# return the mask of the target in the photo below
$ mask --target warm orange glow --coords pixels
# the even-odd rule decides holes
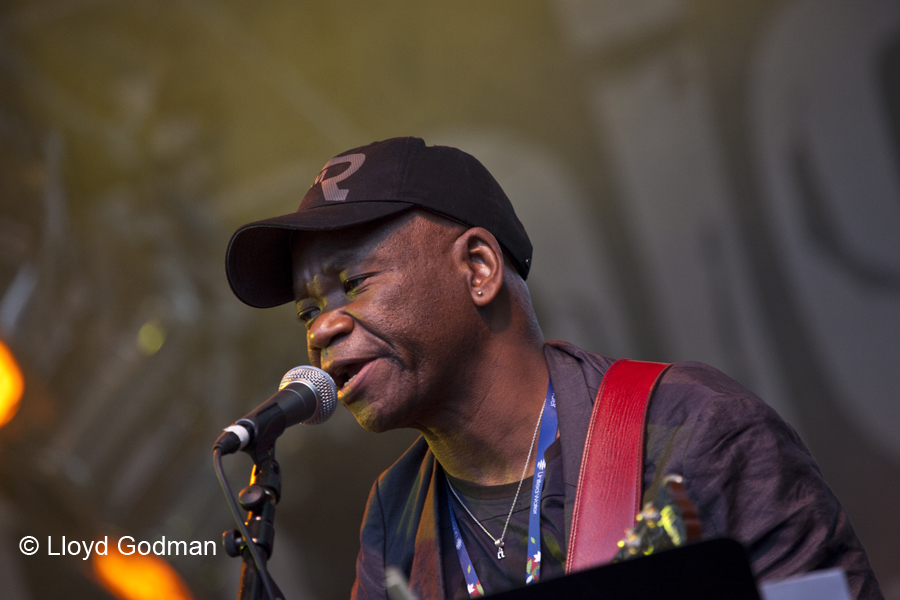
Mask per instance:
[[[119,553],[114,542],[110,542],[107,554],[93,554],[94,571],[108,591],[122,600],[193,600],[189,590],[171,565],[154,554],[142,555],[137,553],[125,555]]]
[[[24,381],[21,370],[12,353],[4,343],[0,340],[0,428],[11,420],[18,410],[19,404],[24,388]]]

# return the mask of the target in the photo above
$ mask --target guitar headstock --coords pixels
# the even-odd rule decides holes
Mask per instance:
[[[690,541],[700,540],[701,534],[701,526],[696,508],[687,496],[683,482],[683,478],[679,475],[672,474],[666,476],[660,489],[653,499],[646,503],[642,511],[637,515],[634,527],[628,530],[625,537],[618,544],[619,550],[612,561],[617,562],[680,546]]]

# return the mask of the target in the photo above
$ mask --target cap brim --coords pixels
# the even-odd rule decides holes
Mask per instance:
[[[250,306],[261,308],[273,307],[292,301],[294,297],[291,257],[291,232],[336,230],[363,224],[399,213],[414,207],[413,203],[396,201],[364,201],[335,203],[247,224],[238,229],[231,238],[226,254],[226,274],[232,290],[239,299]]]

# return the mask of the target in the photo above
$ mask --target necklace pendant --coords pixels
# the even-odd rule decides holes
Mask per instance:
[[[505,555],[502,547],[499,547],[498,549],[497,558],[500,559],[504,559],[505,557]]]

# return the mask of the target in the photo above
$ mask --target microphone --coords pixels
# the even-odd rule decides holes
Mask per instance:
[[[231,454],[245,448],[258,449],[268,448],[283,432],[286,428],[299,423],[310,425],[320,424],[330,418],[335,409],[337,401],[337,392],[335,384],[329,375],[320,369],[310,366],[299,366],[287,372],[281,380],[279,391],[255,409],[225,429],[214,445],[214,450],[220,450],[223,455]]]

